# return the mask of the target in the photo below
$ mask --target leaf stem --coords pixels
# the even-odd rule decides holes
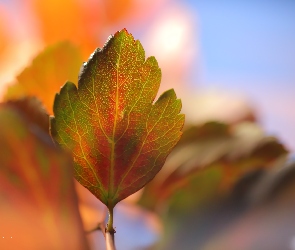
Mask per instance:
[[[113,227],[113,207],[109,207],[109,216],[108,223],[107,223],[105,236],[106,242],[106,249],[109,250],[115,250],[115,239],[114,235],[116,232],[114,228]]]
[[[108,224],[107,222],[106,232],[115,233],[115,231],[113,227],[113,207],[109,207],[108,209],[109,213]]]

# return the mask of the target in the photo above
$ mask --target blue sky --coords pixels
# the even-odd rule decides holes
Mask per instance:
[[[245,94],[255,104],[260,116],[260,120],[268,132],[279,136],[295,150],[295,134],[294,130],[295,124],[295,1],[277,0],[250,1],[218,0],[185,0],[191,10],[196,14],[198,22],[202,68],[199,85],[203,87],[215,87]]]
[[[220,77],[239,77],[242,75],[249,77],[253,76],[273,78],[288,80],[295,78],[295,1],[228,1],[230,0],[221,1],[215,0],[201,1],[185,0],[192,7],[197,16],[199,22],[201,45],[201,49],[205,70],[205,80],[214,80]]]

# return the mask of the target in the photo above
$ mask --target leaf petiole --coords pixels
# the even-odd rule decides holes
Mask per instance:
[[[109,213],[108,224],[107,222],[106,229],[106,242],[107,250],[115,250],[115,242],[114,235],[116,232],[114,228],[113,227],[113,207],[109,207],[108,209]]]
[[[115,232],[116,232],[114,228],[113,227],[113,207],[109,207],[108,209],[109,215],[108,222],[106,228],[106,232],[108,232],[112,234],[113,236]]]

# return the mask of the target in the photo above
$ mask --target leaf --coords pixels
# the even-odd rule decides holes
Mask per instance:
[[[63,42],[47,48],[36,57],[28,68],[24,69],[22,73],[17,76],[17,80],[13,85],[9,87],[5,96],[5,100],[14,99],[26,96],[35,96],[39,98],[44,105],[48,113],[52,115],[52,110],[54,98],[54,95],[67,80],[76,81],[82,60],[79,49],[68,42]]]
[[[159,212],[166,211],[162,216],[164,220],[164,235],[158,249],[202,249],[201,246],[208,241],[210,243],[217,232],[222,232],[249,207],[249,192],[253,187],[253,183],[257,183],[264,174],[276,170],[282,169],[282,160],[286,160],[287,150],[277,139],[265,136],[256,124],[245,122],[231,126],[214,123],[208,123],[185,131],[180,141],[169,156],[161,173],[161,178],[157,177],[145,187],[140,203]],[[215,249],[242,249],[238,244],[233,247],[221,245],[218,240]],[[234,234],[232,238],[237,244],[241,242],[236,240],[238,235]],[[240,235],[244,236],[244,231],[240,230]],[[259,246],[253,249],[264,249]],[[263,190],[258,186],[257,190]]]
[[[295,200],[294,196],[295,190],[295,162],[286,165],[282,168],[274,170],[264,174],[259,182],[247,188],[247,198],[250,204],[244,213],[237,218],[230,223],[225,227],[220,228],[215,234],[208,238],[205,245],[202,249],[210,250],[225,249],[239,249],[243,250],[254,249],[294,249],[295,214],[294,213]],[[220,216],[230,217],[223,212]],[[237,201],[233,205],[238,208]],[[216,228],[216,225],[211,226]]]
[[[79,77],[78,90],[73,83],[67,82],[56,96],[54,104],[54,116],[51,120],[51,133],[54,139],[63,147],[71,150],[74,158],[75,178],[88,189],[110,209],[114,207],[118,202],[137,191],[149,182],[159,171],[164,163],[167,156],[180,138],[185,115],[180,115],[181,101],[177,99],[174,90],[169,90],[162,94],[157,101],[153,104],[160,83],[161,73],[155,58],[150,56],[145,62],[145,53],[139,41],[134,41],[134,37],[124,29],[111,37],[102,49],[97,49],[91,56],[88,62],[84,64],[84,69]]]
[[[77,198],[74,188],[72,176],[73,176],[70,157],[56,148],[48,135],[41,130],[37,130],[33,123],[27,121],[12,105],[2,104],[0,108],[0,199],[0,233],[1,237],[0,246],[1,249],[88,249],[85,237],[83,231],[81,219],[78,210]]]
[[[253,123],[244,122],[233,127],[223,124],[214,122],[210,122],[197,127],[192,127],[185,131],[180,141],[168,158],[162,171],[144,190],[140,203],[146,207],[156,209],[155,206],[160,207],[165,203],[173,206],[179,211],[193,209],[210,201],[214,200],[230,191],[235,184],[241,177],[259,169],[267,169],[271,168],[280,160],[284,160],[287,154],[287,149],[274,138],[265,136],[257,125]]]
[[[168,210],[165,215],[166,219],[166,223],[162,245],[155,249],[202,249],[211,250],[228,249],[232,250],[237,249],[245,250],[254,249],[292,249],[287,247],[294,243],[295,217],[294,211],[295,199],[295,162],[289,164],[283,164],[278,168],[257,170],[239,180],[239,181],[226,197],[215,196],[214,201],[198,210],[193,209],[188,212],[184,213]]]
[[[48,114],[45,110],[41,103],[37,98],[33,97],[26,97],[20,99],[7,101],[6,103],[1,105],[3,105],[8,106],[15,109],[17,111],[22,115],[22,118],[26,119],[26,121],[32,124],[42,130],[47,134],[49,133],[49,116]]]

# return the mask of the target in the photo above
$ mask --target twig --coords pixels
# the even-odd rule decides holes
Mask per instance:
[[[114,233],[108,232],[106,232],[106,249],[109,250],[116,250],[114,240]]]
[[[114,228],[113,227],[113,209],[109,209],[109,217],[108,224],[105,226],[104,222],[102,222],[98,223],[96,227],[86,232],[88,234],[98,230],[102,231],[103,234],[105,238],[106,244],[106,249],[109,250],[116,250],[115,246],[115,242],[114,235],[116,232]]]
[[[100,230],[103,234],[106,239],[106,235],[105,231],[106,233],[106,228],[103,222],[100,222],[96,227],[88,231],[86,231],[86,234],[89,234],[98,230]]]
[[[116,232],[114,228],[113,227],[113,207],[109,207],[109,216],[108,223],[106,227],[106,238],[105,236],[106,242],[106,249],[109,250],[116,250],[115,245],[115,239],[114,235]]]
[[[103,234],[104,238],[106,238],[105,231],[106,233],[105,221],[104,223],[105,219],[105,218],[107,214],[108,209],[107,211],[106,207],[103,212],[103,215],[101,220],[97,225],[96,227],[88,231],[86,231],[86,234],[89,234],[96,231],[101,231]]]

